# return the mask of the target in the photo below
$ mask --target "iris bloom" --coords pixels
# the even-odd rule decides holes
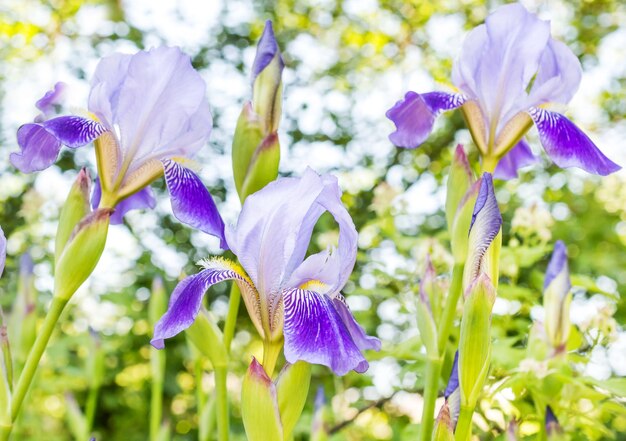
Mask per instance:
[[[380,349],[380,340],[367,336],[354,319],[340,293],[347,281],[355,264],[357,248],[357,232],[349,214],[341,202],[341,193],[336,178],[330,175],[320,176],[308,168],[301,178],[281,178],[246,198],[236,226],[226,228],[226,243],[241,262],[241,266],[221,258],[211,258],[202,262],[203,270],[182,280],[172,294],[167,311],[155,327],[152,343],[157,348],[164,348],[164,339],[172,337],[190,326],[201,308],[202,299],[208,287],[225,280],[233,280],[238,284],[250,316],[257,330],[265,342],[280,342],[284,335],[284,353],[287,361],[292,364],[299,360],[328,366],[340,376],[351,370],[362,372],[369,367],[361,351],[367,349]],[[314,226],[322,214],[327,211],[332,215],[339,226],[338,247],[305,257]]]
[[[55,162],[62,146],[77,148],[95,141],[99,178],[93,197],[94,206],[116,209],[110,222],[119,224],[124,213],[133,208],[152,208],[156,204],[149,185],[163,174],[171,197],[173,212],[179,220],[208,233],[223,238],[223,224],[210,195],[196,174],[184,166],[193,155],[206,144],[212,128],[212,118],[206,96],[206,84],[193,67],[189,57],[176,48],[161,47],[132,55],[116,54],[103,58],[98,65],[92,80],[88,106],[89,116],[67,115],[48,119],[51,100],[55,99],[59,92],[50,92],[40,102],[45,107],[44,116],[19,128],[17,138],[21,151],[11,154],[11,163],[23,172],[29,173],[46,169]]]
[[[452,81],[459,91],[455,93],[437,92],[422,93],[408,92],[403,99],[387,112],[387,116],[396,126],[397,130],[390,135],[390,140],[399,147],[416,148],[426,140],[432,130],[435,119],[441,112],[461,107],[474,140],[481,153],[485,170],[492,172],[497,162],[496,177],[511,178],[517,176],[517,169],[537,161],[530,148],[522,138],[533,123],[537,127],[540,140],[549,157],[560,167],[578,167],[590,173],[606,175],[621,168],[603,154],[585,134],[563,115],[545,108],[548,104],[566,105],[577,91],[581,78],[581,64],[569,48],[550,36],[550,24],[530,13],[520,4],[503,5],[488,16],[484,24],[477,27],[468,34],[453,68]]]

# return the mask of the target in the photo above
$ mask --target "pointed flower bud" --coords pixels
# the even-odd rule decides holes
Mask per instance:
[[[252,68],[253,108],[254,112],[261,117],[263,129],[265,133],[271,133],[277,130],[281,112],[281,104],[282,72],[284,68],[284,63],[273,30],[272,23],[269,19],[265,25],[263,33],[257,47],[257,53]]]
[[[433,441],[455,441],[454,432],[454,424],[451,418],[449,405],[446,401],[442,407],[437,417],[434,432],[432,437]]]
[[[459,417],[461,404],[459,383],[458,362],[459,353],[458,349],[455,353],[453,364],[447,386],[444,392],[445,402],[447,406],[450,420],[450,425],[453,431],[455,429]]]
[[[0,413],[0,427],[10,427],[12,423],[11,412],[11,401],[13,377],[13,367],[9,341],[6,326],[3,322],[0,328]]]
[[[58,263],[60,257],[73,231],[80,221],[91,212],[90,204],[91,180],[87,170],[84,167],[79,173],[73,185],[72,186],[60,213],[59,222],[57,230],[55,245],[55,262]]]
[[[459,344],[459,358],[458,362],[459,380],[461,395],[461,405],[469,407],[474,407],[481,391],[489,369],[491,348],[491,338],[490,334],[491,314],[495,298],[495,290],[488,276],[482,273],[466,292],[466,296],[461,324]]]
[[[283,438],[287,440],[291,438],[292,432],[304,408],[308,394],[311,376],[311,364],[301,361],[291,364],[287,363],[280,373],[276,383],[278,406],[283,429]]]
[[[569,315],[570,311],[570,304],[572,299],[571,288],[567,258],[567,250],[565,245],[562,241],[558,241],[555,245],[551,259],[548,266],[544,283],[544,299],[545,321],[544,326],[549,340],[555,350],[559,351],[563,350],[567,342],[571,324]]]
[[[95,268],[104,249],[108,230],[110,217],[113,211],[112,209],[98,209],[84,218],[74,229],[57,261],[55,272],[55,280],[54,295],[67,301],[89,276]]]
[[[283,440],[283,430],[279,413],[276,386],[267,375],[263,367],[254,357],[242,382],[241,410],[244,426],[248,441]]]
[[[464,269],[463,282],[464,293],[472,283],[483,273],[487,275],[494,287],[497,287],[498,279],[498,265],[501,242],[501,231],[502,219],[496,199],[491,173],[484,173],[480,181],[480,189],[475,203],[470,225],[468,241],[468,254]]]
[[[555,415],[551,407],[546,405],[545,423],[545,427],[547,436],[549,440],[560,440],[563,432],[558,420]]]
[[[459,210],[459,205],[472,185],[476,180],[472,171],[465,152],[463,146],[459,144],[456,149],[449,173],[447,185],[446,209],[446,217],[448,228],[451,234],[455,218]]]

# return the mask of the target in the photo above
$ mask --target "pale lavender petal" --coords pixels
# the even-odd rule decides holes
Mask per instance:
[[[568,119],[563,115],[540,108],[535,107],[528,111],[538,130],[541,142],[548,155],[561,168],[578,167],[592,174],[607,175],[622,168],[608,159],[586,135]]]
[[[357,323],[343,297],[340,295],[334,298],[333,301],[335,307],[344,324],[350,333],[353,341],[360,350],[372,350],[379,351],[381,348],[381,342],[378,338],[367,335],[362,327]]]
[[[213,285],[226,280],[236,280],[248,283],[246,279],[238,271],[233,264],[225,260],[221,259],[206,262],[206,269],[181,281],[175,289],[170,298],[167,311],[155,325],[154,333],[151,343],[155,348],[160,349],[164,348],[164,339],[173,337],[189,327],[194,321],[200,309],[203,297],[208,288]]]
[[[565,278],[564,278],[566,285],[563,287],[565,296],[571,287],[567,257],[567,249],[564,242],[559,240],[555,244],[552,256],[547,268],[544,283],[544,292],[556,277],[565,271]]]
[[[104,127],[96,121],[76,116],[62,116],[39,123],[32,123],[23,125],[18,129],[17,138],[21,151],[12,153],[10,157],[11,163],[22,172],[29,173],[46,169],[55,162],[62,145],[74,148],[83,146],[93,141],[105,131]]]
[[[443,92],[432,92],[421,95],[411,91],[406,93],[404,98],[396,103],[392,108],[387,111],[386,116],[396,125],[396,131],[389,135],[390,142],[399,147],[410,148],[415,148],[422,144],[428,137],[432,130],[435,118],[443,111],[451,110],[461,106],[465,100],[461,95],[455,94],[450,94]]]
[[[62,101],[64,93],[66,86],[66,84],[62,82],[57,82],[52,90],[47,91],[44,96],[37,101],[35,105],[42,113],[42,115],[35,119],[35,122],[41,122],[49,117],[55,111],[55,107],[59,105]]]
[[[284,335],[285,341],[284,352],[286,360],[291,363],[301,360],[314,364],[321,364],[329,367],[338,375],[344,375],[350,371],[364,372],[368,367],[367,363],[338,312],[332,300],[329,296],[311,291],[298,289],[293,289],[284,292]]]
[[[529,145],[524,140],[520,140],[499,162],[494,172],[494,178],[506,180],[517,178],[518,174],[518,170],[523,167],[537,163],[539,160],[533,153]]]
[[[256,78],[270,63],[277,55],[280,65],[280,70],[284,69],[284,64],[274,33],[271,20],[266,20],[265,27],[263,33],[258,43],[256,55],[252,67],[252,83]]]
[[[4,270],[5,265],[6,261],[7,241],[3,231],[1,227],[0,228],[0,276],[1,276]],[[22,271],[22,268],[19,269]],[[32,262],[31,265],[32,267]]]
[[[210,194],[198,176],[190,170],[184,167],[175,161],[168,159],[162,160],[167,187],[170,194],[173,213],[178,220],[192,227],[219,238],[222,249],[228,249],[224,234],[224,223]]]
[[[526,107],[534,107],[545,103],[552,102],[566,104],[570,101],[577,90],[581,80],[582,74],[582,68],[580,62],[573,52],[563,43],[550,38],[541,58],[539,68],[535,78],[526,103]]]
[[[530,13],[520,4],[515,3],[502,6],[489,15],[484,24],[472,30],[464,42],[460,56],[453,68],[453,82],[468,96],[477,100],[488,122],[495,120],[498,130],[513,116],[526,108],[527,87],[539,68],[539,62],[550,36],[549,22],[538,19],[535,15]]]
[[[458,368],[458,357],[459,353],[458,350],[455,353],[453,364],[450,376],[446,388],[444,392],[444,396],[446,399],[459,387]]]
[[[177,48],[160,47],[149,51],[141,51],[134,55],[115,54],[102,60],[96,70],[89,99],[89,110],[105,121],[106,127],[119,127],[120,148],[124,159],[131,162],[130,170],[134,170],[150,159],[161,159],[173,156],[190,157],[206,144],[212,127],[212,120],[206,96],[206,84],[197,71],[192,67],[190,58]]]
[[[152,190],[150,187],[146,187],[138,192],[122,200],[115,206],[114,211],[110,218],[110,224],[115,225],[123,223],[124,216],[130,211],[136,209],[153,209],[156,205],[156,199]],[[99,179],[96,179],[92,196],[91,201],[92,208],[96,209],[100,203],[101,195],[101,187]]]

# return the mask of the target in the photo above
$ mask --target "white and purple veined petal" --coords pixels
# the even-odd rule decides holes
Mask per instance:
[[[622,168],[605,156],[591,140],[588,136],[563,115],[537,107],[533,107],[528,112],[537,128],[541,142],[546,152],[555,164],[562,168],[577,167],[593,174],[602,175],[607,175]]]
[[[326,294],[308,290],[295,288],[285,291],[284,297],[285,320],[284,318],[285,358],[291,363],[301,360],[311,363],[329,366],[338,375],[344,375],[351,370],[361,373],[366,371],[369,365],[360,350],[369,349],[380,350],[380,340],[367,336],[361,327],[357,324],[341,298],[332,298]]]
[[[56,161],[62,145],[72,148],[77,148],[90,143],[106,131],[105,127],[97,121],[77,116],[62,116],[39,123],[30,123],[22,125],[18,130],[17,135],[18,145],[22,151],[11,153],[10,160],[13,165],[24,173],[30,173],[46,169]]]
[[[422,144],[430,135],[436,118],[441,112],[451,110],[460,107],[466,99],[461,95],[442,92],[432,92],[421,94],[410,91],[390,109],[386,113],[386,117],[395,124],[396,130],[389,137],[390,141],[398,147],[415,148]]]
[[[196,274],[186,278],[178,284],[170,298],[167,311],[155,325],[154,333],[151,343],[155,348],[160,349],[164,348],[164,339],[171,338],[191,326],[200,310],[204,294],[210,286],[228,280],[234,280],[249,286],[250,282],[239,266],[227,260],[218,258],[205,261],[202,265],[206,268]]]

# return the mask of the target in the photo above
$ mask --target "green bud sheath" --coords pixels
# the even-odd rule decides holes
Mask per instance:
[[[472,215],[480,187],[480,183],[476,182],[469,188],[459,203],[458,208],[452,226],[450,234],[451,238],[451,247],[455,264],[464,264],[468,254],[468,246],[469,240],[468,233],[471,223]]]
[[[12,381],[13,373],[12,361],[10,348],[6,326],[2,325],[0,328],[0,345],[2,346],[2,350],[0,353],[0,426],[9,427],[12,425],[11,410]]]
[[[436,421],[436,424],[432,438],[433,441],[455,441],[453,426],[454,426],[451,419],[450,410],[448,404],[444,402],[444,404],[440,411]]]
[[[452,163],[450,167],[447,184],[446,207],[445,205],[447,223],[449,232],[452,236],[452,232],[455,218],[459,209],[459,205],[472,185],[476,180],[470,166],[466,155],[462,145],[459,144],[456,149]]]
[[[266,135],[277,131],[281,115],[282,101],[282,79],[281,79],[283,67],[281,56],[278,52],[272,60],[258,75],[254,81],[253,86],[253,109],[256,114],[260,116],[263,124],[263,131]]]
[[[490,327],[491,319],[491,313],[495,299],[495,290],[487,275],[481,274],[468,290],[466,296],[461,324],[459,347],[459,378],[461,394],[461,405],[467,407],[474,407],[481,391],[489,369],[491,345]]]
[[[222,332],[209,315],[205,308],[201,309],[194,322],[185,332],[188,338],[198,350],[210,360],[214,367],[223,367],[227,366],[228,360],[228,356],[222,342],[223,338]]]
[[[72,233],[81,220],[91,212],[90,201],[90,194],[91,180],[87,171],[84,167],[79,173],[75,181],[61,210],[59,220],[55,243],[55,263],[58,264],[61,255]]]
[[[280,159],[280,147],[277,134],[273,133],[266,137],[256,150],[250,161],[246,176],[240,194],[243,199],[261,189],[277,178]]]
[[[65,300],[69,299],[89,276],[93,271],[99,260],[104,248],[108,231],[110,217],[113,211],[112,209],[98,209],[84,218],[74,229],[57,261],[55,272],[55,280],[54,295]]]
[[[311,365],[303,361],[299,361],[294,364],[287,364],[282,370],[277,380],[277,392],[278,404],[283,430],[283,435],[284,439],[290,439],[291,434],[304,408],[308,394],[311,376]]]
[[[427,355],[431,358],[435,359],[439,357],[438,344],[438,335],[436,325],[429,307],[422,301],[418,299],[417,306],[417,323],[422,341],[426,349]]]
[[[250,164],[251,160],[264,137],[262,121],[258,115],[253,111],[251,102],[247,102],[244,106],[240,114],[233,139],[232,152],[233,173],[237,191],[240,196],[243,201],[242,190]]]
[[[244,426],[248,441],[280,441],[284,440],[282,427],[279,412],[276,387],[269,377],[268,377],[260,363],[253,358],[252,362],[243,380],[242,386],[241,405],[241,409]]]

